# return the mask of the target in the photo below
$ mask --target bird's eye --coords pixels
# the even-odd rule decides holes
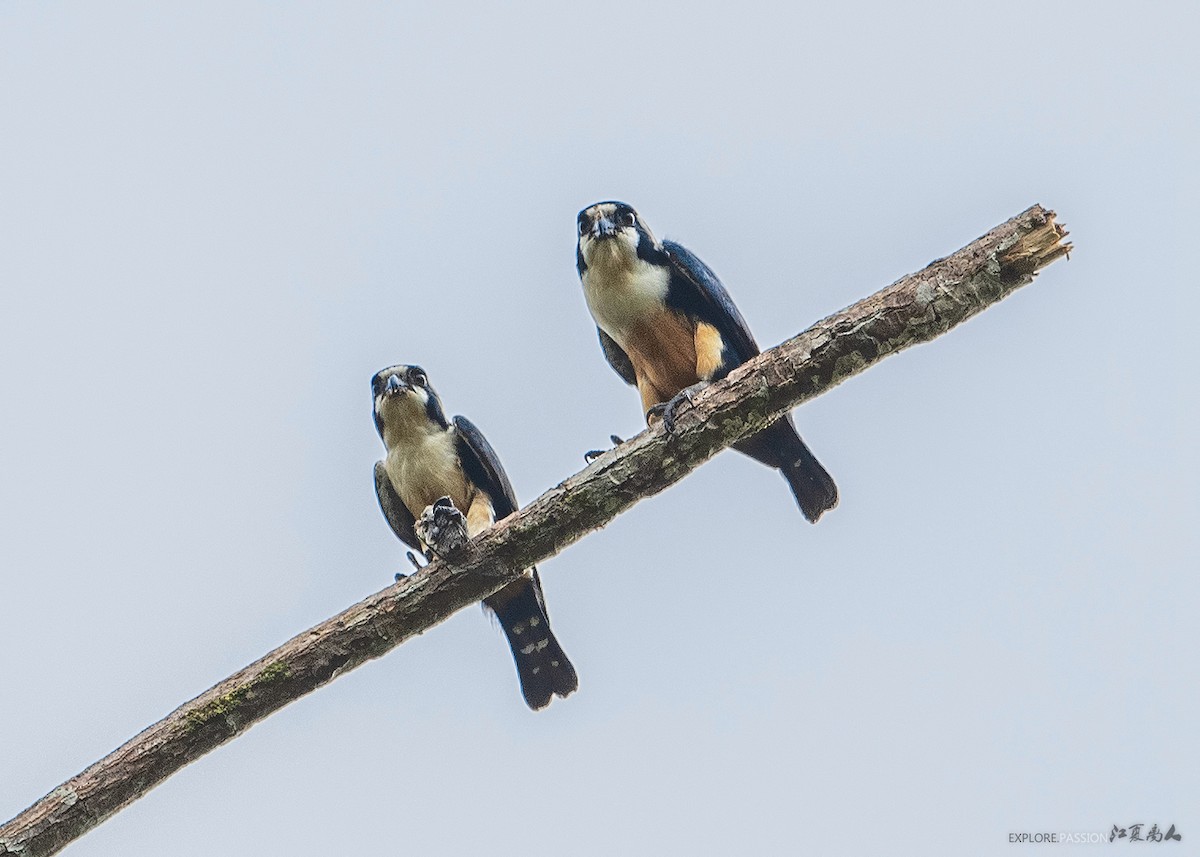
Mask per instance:
[[[578,231],[580,235],[585,235],[589,228],[589,224],[587,218],[580,218],[578,222]]]
[[[427,383],[427,377],[423,371],[417,370],[410,375],[410,380],[414,387],[425,387]]]
[[[626,211],[621,216],[620,221],[623,227],[633,227],[636,223],[636,214],[632,211]]]

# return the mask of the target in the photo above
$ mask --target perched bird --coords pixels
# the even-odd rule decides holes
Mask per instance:
[[[384,515],[395,534],[404,544],[429,555],[415,528],[425,508],[446,496],[465,517],[467,532],[471,537],[518,509],[515,493],[493,448],[475,426],[462,415],[447,420],[441,402],[420,366],[398,365],[379,371],[372,379],[375,424],[387,450],[386,457],[375,464],[374,472],[377,496]],[[578,679],[572,665],[550,629],[537,569],[530,569],[520,578],[483,601],[485,607],[496,615],[512,649],[525,701],[535,711],[547,705],[555,693],[563,698],[578,688]]]
[[[616,374],[639,390],[647,422],[660,415],[671,431],[675,407],[705,384],[718,380],[761,352],[746,323],[716,275],[693,253],[673,241],[659,241],[631,205],[609,200],[588,206],[578,214],[577,266],[589,310],[596,323],[603,352]],[[813,522],[839,502],[836,485],[796,432],[789,414],[733,447],[782,473],[806,518]]]

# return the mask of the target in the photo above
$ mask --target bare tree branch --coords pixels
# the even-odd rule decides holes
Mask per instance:
[[[673,436],[649,429],[548,491],[531,504],[485,532],[446,562],[441,560],[297,636],[259,660],[179,708],[37,802],[0,829],[0,855],[51,855],[142,795],[187,764],[234,737],[273,712],[496,591],[529,566],[554,555],[640,500],[666,489],[717,452],[894,352],[934,338],[1030,282],[1038,270],[1070,251],[1053,213],[1036,205],[963,248],[830,317],[748,363],[702,393],[679,414]]]

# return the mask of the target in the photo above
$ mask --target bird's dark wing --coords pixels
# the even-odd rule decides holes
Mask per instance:
[[[671,262],[672,274],[667,301],[674,307],[712,325],[720,333],[726,348],[731,350],[736,360],[728,365],[728,370],[758,355],[760,351],[745,320],[715,273],[692,252],[673,241],[663,241],[662,245]]]
[[[387,473],[383,461],[377,461],[374,468],[374,474],[377,497],[385,518],[396,535],[403,543],[420,552],[424,550],[416,534],[414,518],[395,490]]]
[[[485,492],[490,499],[497,521],[516,511],[518,506],[514,490],[494,449],[476,426],[463,416],[454,416],[453,421],[457,437],[457,450],[462,467],[469,481]]]
[[[636,374],[632,363],[629,357],[616,341],[601,329],[597,327],[600,342],[606,358],[610,365],[627,384],[636,386]]]

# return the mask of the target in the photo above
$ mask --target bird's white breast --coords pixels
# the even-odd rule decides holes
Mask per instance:
[[[649,264],[614,241],[612,251],[603,245],[597,245],[582,277],[583,290],[588,308],[597,324],[620,345],[624,345],[629,334],[638,324],[654,317],[661,312],[667,296],[670,274],[666,267]]]
[[[470,503],[469,486],[459,463],[453,429],[420,435],[390,449],[385,460],[385,468],[393,486],[408,509],[415,517],[419,517],[424,509],[442,496],[450,496],[456,507],[465,512]]]

